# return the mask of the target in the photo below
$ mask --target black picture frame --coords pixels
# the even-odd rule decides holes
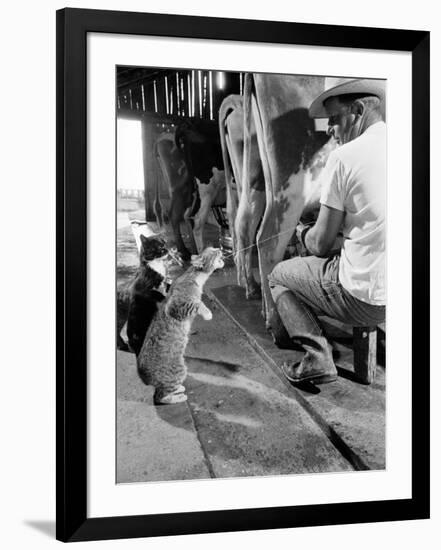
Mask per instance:
[[[57,384],[57,475],[56,538],[62,541],[77,541],[217,532],[416,519],[429,518],[429,169],[429,32],[261,21],[79,9],[64,9],[57,12]],[[412,497],[408,499],[219,511],[94,518],[87,518],[87,245],[86,52],[86,37],[89,32],[227,40],[404,51],[412,53],[412,354]]]

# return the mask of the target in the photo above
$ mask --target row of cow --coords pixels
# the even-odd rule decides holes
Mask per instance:
[[[324,131],[317,131],[313,120],[308,115],[309,104],[324,90],[324,77],[291,76],[249,73],[245,75],[244,94],[228,96],[221,105],[218,122],[195,120],[181,124],[174,134],[162,134],[156,142],[156,154],[170,192],[169,219],[173,229],[178,249],[184,256],[189,256],[180,232],[180,222],[189,223],[189,234],[195,239],[191,244],[200,251],[203,247],[203,228],[212,206],[226,203],[228,220],[233,242],[239,284],[245,285],[247,298],[262,296],[264,317],[276,340],[283,340],[284,330],[276,324],[278,319],[268,286],[267,277],[275,265],[282,260],[287,246],[302,215],[318,210],[320,193],[318,176],[325,164],[329,154],[336,144]],[[251,264],[253,243],[257,246],[259,264],[260,286],[254,277]],[[159,224],[163,224],[162,209],[157,189],[154,207]]]

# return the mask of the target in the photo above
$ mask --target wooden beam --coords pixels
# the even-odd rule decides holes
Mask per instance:
[[[174,124],[176,125],[183,122],[185,118],[180,116],[174,115],[168,115],[149,111],[144,112],[140,111],[123,110],[118,110],[117,117],[122,119],[146,121],[151,123],[158,124]]]

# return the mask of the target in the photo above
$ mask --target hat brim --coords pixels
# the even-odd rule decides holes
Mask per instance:
[[[384,103],[386,82],[384,80],[362,79],[357,79],[346,82],[330,88],[318,96],[312,103],[309,109],[309,116],[312,118],[328,118],[329,114],[325,110],[324,103],[328,98],[342,95],[353,94],[361,94],[378,96],[382,103]]]

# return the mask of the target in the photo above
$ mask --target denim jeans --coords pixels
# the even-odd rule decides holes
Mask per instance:
[[[365,303],[352,296],[341,284],[338,278],[340,255],[329,258],[307,257],[297,257],[277,264],[268,278],[271,291],[278,312],[290,338],[306,352],[302,362],[307,361],[314,368],[335,368],[332,356],[332,349],[325,336],[318,320],[317,315],[324,315],[354,326],[374,326],[385,321],[385,306],[378,306]],[[289,301],[281,298],[285,292],[290,292]]]

